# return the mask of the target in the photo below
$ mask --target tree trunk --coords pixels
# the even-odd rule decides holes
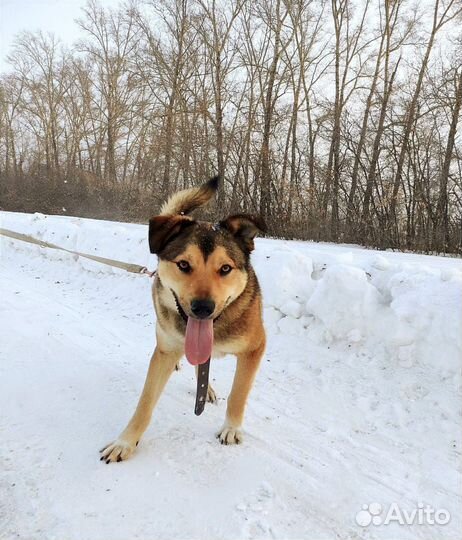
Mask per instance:
[[[280,52],[280,38],[282,23],[280,15],[280,6],[281,0],[276,0],[276,26],[274,40],[273,58],[269,70],[269,76],[265,99],[264,112],[264,126],[262,143],[260,157],[261,161],[260,178],[260,213],[264,220],[269,218],[271,210],[271,181],[270,152],[269,148],[272,119],[274,111],[273,108],[273,92]]]
[[[451,162],[453,158],[453,152],[458,121],[462,103],[462,70],[455,78],[455,86],[456,92],[455,99],[444,159],[439,181],[439,191],[433,235],[433,249],[446,251],[450,243],[449,232],[448,199],[448,182]]]

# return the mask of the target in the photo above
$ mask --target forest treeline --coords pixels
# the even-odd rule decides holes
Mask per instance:
[[[64,48],[52,34],[19,33],[8,56],[10,69],[0,77],[0,205],[3,210],[36,211],[146,222],[170,192],[200,183],[218,173],[223,179],[214,211],[218,216],[228,212],[258,212],[267,222],[270,234],[282,237],[358,243],[377,247],[458,253],[462,252],[462,152],[460,123],[462,96],[462,1],[454,0],[324,0],[157,0],[120,4],[119,9],[107,9],[90,0],[76,22],[82,39]]]

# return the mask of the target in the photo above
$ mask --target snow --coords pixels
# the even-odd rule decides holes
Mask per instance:
[[[98,450],[118,434],[134,411],[155,341],[149,277],[134,275],[62,252],[0,237],[0,538],[78,540],[242,538],[319,539],[452,539],[461,537],[461,448],[462,260],[454,258],[371,251],[359,247],[259,239],[252,259],[263,288],[268,347],[247,408],[244,443],[236,447],[221,447],[213,437],[223,420],[235,362],[232,357],[212,362],[211,379],[220,399],[217,406],[207,405],[202,417],[194,417],[195,370],[185,362],[181,371],[173,375],[157,407],[152,421],[132,460],[107,466],[99,461]],[[154,267],[156,259],[147,252],[147,226],[76,218],[0,212],[0,225],[71,249]],[[357,525],[355,517],[365,504],[379,503],[384,510],[394,503],[410,512],[420,503],[451,512],[449,524]]]

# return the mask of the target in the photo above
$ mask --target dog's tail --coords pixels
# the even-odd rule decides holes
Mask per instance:
[[[172,195],[164,204],[161,209],[160,215],[177,215],[182,214],[187,215],[197,208],[207,203],[217,191],[219,182],[219,176],[215,176],[206,183],[198,187],[182,190]]]

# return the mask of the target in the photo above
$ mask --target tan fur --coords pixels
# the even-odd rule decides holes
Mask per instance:
[[[153,299],[157,317],[157,345],[150,364],[143,390],[133,417],[118,439],[102,449],[102,457],[107,463],[126,459],[132,454],[149,423],[155,406],[165,385],[184,352],[184,322],[178,312],[172,291],[174,291],[184,312],[190,317],[189,307],[193,298],[211,298],[215,303],[213,357],[231,354],[237,355],[236,371],[228,401],[225,423],[217,435],[222,444],[233,444],[242,442],[242,424],[247,400],[265,348],[265,335],[262,319],[262,302],[257,280],[251,267],[243,266],[241,260],[233,259],[233,250],[218,244],[206,257],[196,242],[188,242],[180,253],[171,260],[160,259],[153,287]],[[182,211],[195,205],[199,199],[209,200],[210,183],[201,188],[179,193],[172,197],[164,207],[162,212]],[[182,273],[176,264],[181,260],[187,261],[193,269],[189,274]],[[219,272],[222,265],[229,265],[234,269],[225,278]],[[210,386],[208,396],[208,401],[216,401],[215,393]],[[211,225],[201,224],[206,233],[212,230]],[[238,218],[233,218],[232,223],[238,231]],[[253,237],[246,239],[247,245],[253,246]]]

